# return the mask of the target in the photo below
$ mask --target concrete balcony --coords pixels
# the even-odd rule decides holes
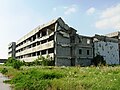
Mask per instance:
[[[53,40],[48,42],[47,42],[43,44],[30,48],[20,52],[16,53],[16,56],[19,56],[31,53],[43,50],[51,48],[55,47],[54,46],[54,41]]]
[[[31,56],[33,57],[29,57],[21,59],[19,60],[24,60],[26,62],[31,62],[37,59],[39,57],[37,56]],[[50,57],[54,58],[52,57],[54,57],[54,53],[50,53],[50,55],[49,53]],[[49,54],[44,54],[46,55],[41,55],[44,57],[45,57]]]
[[[29,41],[20,46],[15,49],[18,50],[29,45],[34,43],[38,41],[41,41],[47,39],[51,36],[55,34],[54,33],[53,31],[50,35],[44,36],[40,38],[38,38],[31,42]]]

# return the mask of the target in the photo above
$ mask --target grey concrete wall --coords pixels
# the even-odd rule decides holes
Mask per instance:
[[[76,36],[75,42],[76,40],[76,45],[75,50],[76,60],[75,64],[78,65],[83,66],[87,66],[91,64],[91,61],[93,57],[93,46],[92,39],[90,37],[80,36]],[[87,54],[87,50],[89,50],[89,55]],[[81,50],[81,55],[79,52],[80,48]],[[89,44],[87,40],[91,40],[89,42]]]
[[[84,58],[77,58],[76,65],[84,66],[88,66],[91,65],[91,60],[93,59],[88,58],[90,59]]]
[[[58,66],[71,66],[71,60],[66,58],[57,58],[55,62],[55,65]]]

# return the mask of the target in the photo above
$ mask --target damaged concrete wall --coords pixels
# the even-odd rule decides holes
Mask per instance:
[[[57,30],[56,34],[57,32],[56,37],[56,46],[55,44],[56,48],[56,58],[55,62],[57,66],[71,66],[71,62],[70,57],[71,57],[70,48],[70,37],[68,31],[67,33],[67,29],[70,27],[66,26],[65,28],[63,24],[59,24]],[[63,22],[58,22],[61,23]],[[61,25],[63,26],[60,26]]]
[[[92,39],[89,37],[82,36],[78,35],[76,38],[76,51],[75,49],[76,53],[76,65],[87,66],[91,64],[91,60],[93,59],[93,49],[92,45],[93,47]]]
[[[119,64],[119,52],[118,43],[113,42],[109,42],[99,41],[98,42],[94,42],[94,45],[95,57],[97,54],[103,56],[107,64]]]

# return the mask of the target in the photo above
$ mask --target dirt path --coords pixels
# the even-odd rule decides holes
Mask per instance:
[[[4,80],[8,80],[8,78],[3,76],[0,72],[0,90],[11,90],[10,87],[10,85],[8,84],[3,83]]]

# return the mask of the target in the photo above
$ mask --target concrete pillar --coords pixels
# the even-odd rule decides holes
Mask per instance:
[[[40,32],[40,39],[42,36],[42,32]]]
[[[36,34],[36,39],[38,39],[38,34]]]
[[[55,24],[55,28],[54,41],[54,56],[55,66],[57,66],[57,33],[58,23]]]
[[[47,29],[46,32],[47,35],[49,35],[48,32],[49,29]]]

